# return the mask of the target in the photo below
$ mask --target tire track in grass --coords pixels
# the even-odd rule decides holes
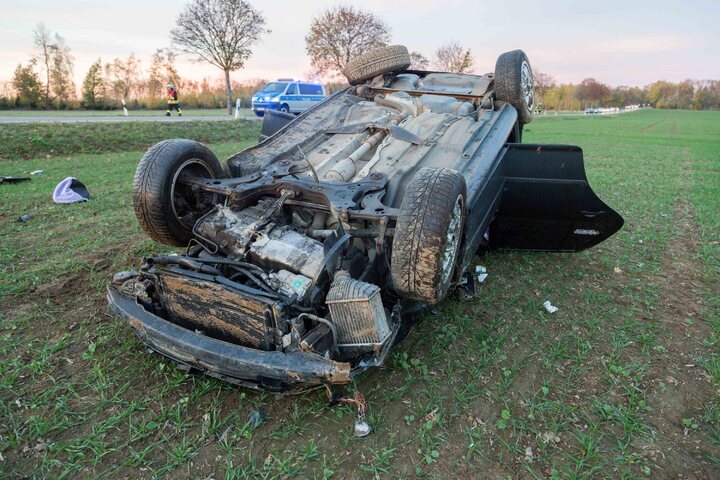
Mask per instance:
[[[674,204],[672,217],[676,227],[676,235],[671,238],[663,258],[661,273],[651,280],[660,289],[661,297],[653,318],[659,328],[658,342],[644,380],[648,387],[646,401],[653,410],[645,418],[655,434],[645,439],[642,446],[653,463],[656,474],[666,478],[678,478],[691,473],[698,478],[713,478],[718,468],[708,460],[708,456],[718,456],[718,450],[707,433],[700,429],[699,420],[704,414],[706,404],[714,399],[715,393],[711,378],[697,362],[708,351],[703,342],[711,336],[711,326],[702,319],[706,308],[703,295],[707,286],[702,274],[703,269],[698,257],[702,244],[701,234],[694,207],[684,199],[678,199]],[[692,187],[692,165],[690,154],[686,151],[677,191],[686,192]]]

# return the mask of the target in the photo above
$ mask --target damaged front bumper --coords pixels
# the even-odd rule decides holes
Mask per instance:
[[[124,294],[110,284],[107,290],[108,301],[113,314],[123,318],[133,329],[140,339],[151,349],[174,360],[185,370],[195,370],[218,379],[246,387],[284,393],[297,393],[322,384],[345,384],[369,365],[352,367],[350,363],[338,362],[314,353],[300,350],[291,352],[273,351],[263,351],[218,340],[182,327],[149,312],[133,297]]]

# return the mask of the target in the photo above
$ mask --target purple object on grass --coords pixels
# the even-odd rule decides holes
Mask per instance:
[[[86,186],[81,182],[73,177],[67,177],[57,185],[53,194],[53,202],[61,204],[80,202],[89,200],[90,194]]]

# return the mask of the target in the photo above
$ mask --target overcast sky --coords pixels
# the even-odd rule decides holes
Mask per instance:
[[[511,2],[476,0],[365,0],[355,4],[376,14],[390,26],[393,42],[405,45],[429,58],[438,46],[453,39],[472,49],[477,74],[492,71],[496,57],[502,52],[518,48],[524,49],[535,68],[552,75],[561,82],[577,82],[589,76],[612,85],[644,85],[656,80],[720,79],[720,0],[666,1],[607,0],[600,2],[562,0],[550,1],[515,0]],[[154,49],[170,46],[169,33],[185,0],[34,0],[0,0],[0,81],[9,80],[18,63],[26,63],[33,51],[32,31],[40,21],[65,38],[75,57],[75,77],[78,85],[92,62],[99,57],[105,62],[135,53],[146,69]],[[252,57],[243,69],[232,74],[234,80],[255,78],[304,77],[311,71],[303,40],[312,18],[328,7],[354,3],[321,0],[269,1],[251,0],[252,4],[265,14],[271,32],[256,46]],[[220,78],[220,72],[213,67],[194,64],[181,57],[178,67],[180,76],[199,79],[203,77]]]

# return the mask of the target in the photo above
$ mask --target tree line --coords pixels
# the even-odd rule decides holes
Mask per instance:
[[[230,77],[231,72],[242,69],[252,54],[252,47],[269,33],[263,13],[244,0],[190,0],[178,17],[169,35],[173,47],[155,50],[146,69],[135,55],[104,62],[100,58],[90,66],[78,91],[73,79],[74,58],[64,38],[41,24],[33,32],[35,52],[27,63],[18,65],[10,81],[0,83],[0,109],[25,108],[60,109],[118,109],[124,100],[130,108],[162,108],[165,104],[165,85],[171,82],[179,89],[184,108],[227,108],[230,113],[235,99],[240,98],[244,105],[249,105],[251,95],[268,81],[264,78],[235,83]],[[660,108],[720,109],[720,82],[715,80],[688,80],[678,83],[659,81],[643,87],[611,87],[590,77],[577,84],[559,84],[551,75],[535,70],[535,87],[539,105],[546,110],[578,110],[589,107],[603,107],[642,104]],[[305,38],[306,50],[313,70],[309,76],[325,79],[326,91],[331,92],[346,86],[343,75],[344,66],[349,60],[374,48],[391,44],[391,28],[375,14],[350,6],[328,8],[312,20]],[[430,69],[459,73],[474,73],[475,62],[471,49],[452,41],[437,48],[429,58],[419,52],[411,51],[412,69]],[[200,81],[182,78],[175,67],[178,53],[189,55],[192,61],[207,63],[221,69],[224,79],[214,80],[206,78]]]
[[[696,80],[688,79],[681,82],[657,81],[643,87],[629,86],[612,87],[589,77],[578,84],[558,84],[551,75],[535,71],[534,76],[537,101],[543,110],[557,111],[580,110],[591,107],[622,107],[630,105],[645,105],[662,109],[692,109],[697,110],[720,109],[720,80]]]

